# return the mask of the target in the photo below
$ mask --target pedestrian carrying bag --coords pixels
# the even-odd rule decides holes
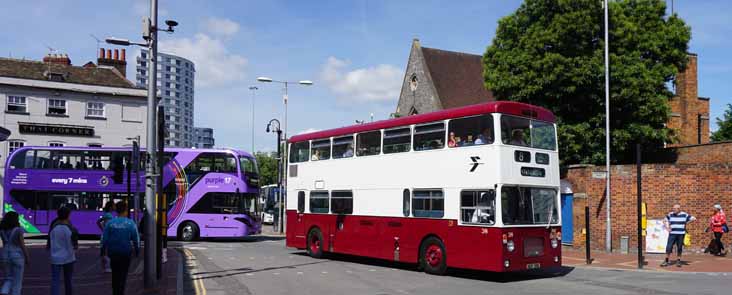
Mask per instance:
[[[729,228],[727,224],[728,223],[723,223],[722,225],[722,229],[724,233],[728,233],[729,232]]]
[[[689,247],[691,246],[691,239],[690,234],[687,233],[684,237],[684,238],[683,242],[684,246]]]

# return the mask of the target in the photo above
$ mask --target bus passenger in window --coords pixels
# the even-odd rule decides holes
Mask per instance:
[[[452,147],[456,147],[458,143],[458,139],[455,136],[454,132],[451,132],[449,133],[448,146],[452,148]]]
[[[526,142],[524,140],[524,135],[523,130],[520,129],[516,129],[512,131],[512,136],[511,140],[508,144],[514,145],[527,146]]]
[[[467,138],[465,142],[464,141],[464,146],[472,146],[474,144],[473,135],[467,135]]]
[[[346,150],[343,154],[342,157],[344,158],[349,157],[353,157],[353,145],[349,143],[347,146]]]
[[[315,150],[311,158],[312,161],[318,161],[320,158],[320,154],[319,150]]]
[[[490,129],[484,129],[483,131],[474,142],[475,145],[481,145],[488,144],[493,141]]]

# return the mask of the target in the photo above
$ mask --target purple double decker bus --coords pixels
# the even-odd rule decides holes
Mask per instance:
[[[100,228],[95,224],[107,202],[125,201],[133,208],[144,208],[144,173],[145,153],[141,151],[139,167],[134,167],[132,148],[54,147],[24,147],[13,152],[6,161],[4,185],[4,212],[17,211],[21,217],[21,225],[28,233],[47,233],[58,208],[65,206],[73,209],[72,222],[79,230],[80,234],[101,234]],[[168,236],[188,241],[206,237],[218,237],[235,238],[261,233],[261,211],[257,199],[259,189],[257,164],[253,156],[246,152],[229,149],[187,149],[167,148],[161,158],[165,164],[163,172],[163,185],[167,203]],[[131,216],[143,216],[134,211]]]

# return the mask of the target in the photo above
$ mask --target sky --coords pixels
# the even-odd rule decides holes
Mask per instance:
[[[422,46],[482,55],[494,36],[498,20],[514,11],[522,1],[447,1],[425,0],[403,1],[374,0],[331,1],[159,0],[159,23],[172,18],[180,23],[174,34],[160,33],[160,51],[180,55],[196,62],[195,126],[213,127],[217,146],[270,151],[276,147],[274,134],[265,132],[266,125],[273,117],[283,121],[284,109],[281,84],[256,82],[259,75],[287,81],[312,80],[313,86],[293,85],[289,86],[288,131],[290,135],[354,124],[356,120],[385,119],[395,110],[412,40],[419,37]],[[141,19],[149,13],[149,0],[81,1],[0,0],[0,28],[0,56],[39,60],[52,49],[56,52],[68,54],[75,66],[96,60],[97,47],[114,48],[96,40],[111,36],[141,41]],[[698,54],[699,96],[711,97],[711,129],[716,129],[716,118],[722,115],[726,104],[732,103],[732,37],[731,1],[721,0],[712,1],[675,0],[674,10],[693,28],[690,51]],[[134,62],[128,53],[128,78],[134,79]],[[254,100],[254,125],[251,124],[253,96]],[[254,91],[248,90],[252,85],[259,88]]]

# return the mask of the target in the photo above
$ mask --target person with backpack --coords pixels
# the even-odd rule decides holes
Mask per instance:
[[[18,213],[12,211],[6,213],[0,222],[0,237],[3,243],[3,247],[0,255],[3,261],[5,273],[4,281],[0,289],[0,294],[5,295],[20,295],[23,283],[24,266],[29,263],[29,259],[28,251],[25,245],[23,234],[23,230],[20,226]]]
[[[73,291],[72,285],[73,267],[76,260],[75,252],[78,248],[77,232],[70,223],[70,219],[71,209],[65,206],[57,209],[57,221],[50,231],[47,248],[50,252],[50,258],[52,275],[51,290],[51,295],[58,295],[60,287],[60,277],[62,271],[64,277],[65,295],[71,295]]]
[[[714,205],[715,212],[710,221],[710,228],[713,233],[714,237],[714,244],[716,244],[716,253],[711,253],[717,256],[722,256],[726,255],[726,251],[723,244],[721,240],[723,233],[729,232],[726,222],[726,217],[720,204]]]
[[[127,205],[123,202],[118,202],[115,206],[117,216],[105,224],[101,242],[102,250],[109,257],[112,271],[112,287],[114,295],[124,295],[127,276],[132,257],[133,248],[136,256],[139,257],[139,247],[140,241],[137,227],[134,221],[128,218]]]
[[[111,200],[105,204],[103,211],[103,215],[97,220],[97,225],[103,233],[105,225],[113,218],[112,212],[114,211],[114,202]],[[105,273],[112,273],[111,269],[110,262],[109,258],[104,251],[104,247],[99,249],[103,252],[101,253],[102,259],[102,267]]]

